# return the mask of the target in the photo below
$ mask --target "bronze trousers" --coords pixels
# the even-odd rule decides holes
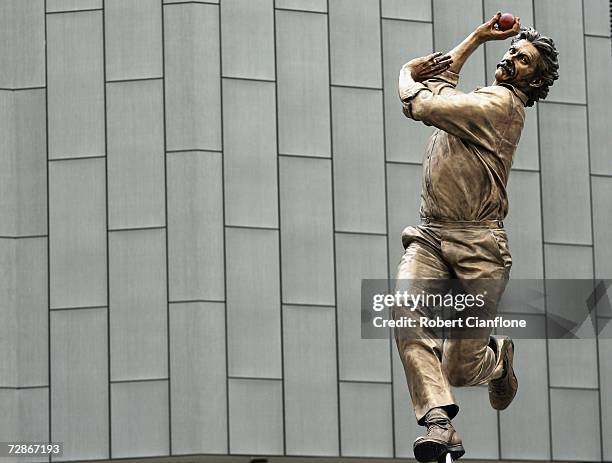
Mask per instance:
[[[498,289],[487,295],[485,309],[490,316],[494,316],[497,304],[508,280],[512,261],[503,224],[498,221],[441,223],[426,219],[420,226],[408,226],[401,234],[405,251],[397,270],[398,287],[403,283],[411,285],[421,285],[423,291],[435,291],[436,280],[459,279],[463,285],[465,280],[482,279],[504,280],[495,284]],[[433,407],[443,407],[452,419],[459,411],[450,387],[468,386],[484,384],[501,376],[503,369],[502,361],[490,344],[491,329],[485,328],[477,330],[477,335],[466,339],[451,337],[443,341],[438,330],[427,328],[412,328],[409,336],[404,335],[401,328],[395,328],[394,335],[399,354],[404,367],[408,386],[418,423],[422,425],[424,416]],[[419,307],[415,310],[395,307],[394,318],[404,316],[411,317],[432,316],[427,307]]]

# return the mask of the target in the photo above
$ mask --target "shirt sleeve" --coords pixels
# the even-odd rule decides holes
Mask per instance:
[[[445,95],[463,93],[455,89],[459,78],[458,74],[448,70],[432,78],[426,80],[421,83],[414,81],[406,69],[400,70],[399,87],[400,99],[403,101],[413,99],[421,90],[428,90],[436,95],[445,94]]]
[[[447,70],[434,77],[426,80],[422,83],[435,95],[446,94],[444,95],[463,93],[456,89],[459,78],[459,74],[456,73],[449,70]]]
[[[422,84],[421,88],[411,88],[406,92],[402,101],[404,114],[408,117],[436,127],[460,138],[483,147],[491,151],[495,150],[500,138],[500,134],[511,111],[513,102],[508,90],[502,87],[486,87],[470,93],[440,93],[441,87],[437,85],[437,94],[426,85]]]

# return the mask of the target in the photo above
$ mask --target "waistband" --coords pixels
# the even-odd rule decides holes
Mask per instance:
[[[493,220],[471,221],[449,221],[437,219],[426,217],[421,217],[421,223],[424,225],[435,226],[445,228],[503,228],[504,224],[502,220]]]

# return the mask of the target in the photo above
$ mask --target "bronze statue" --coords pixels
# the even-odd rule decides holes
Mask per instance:
[[[519,17],[510,30],[503,31],[496,28],[500,12],[479,27],[446,55],[439,53],[413,59],[402,67],[399,77],[399,94],[405,116],[436,127],[427,146],[423,166],[420,215],[423,223],[408,227],[401,233],[405,252],[398,266],[397,279],[458,279],[462,282],[475,279],[502,279],[504,284],[487,296],[487,310],[493,314],[509,277],[512,260],[503,224],[508,208],[506,188],[515,150],[524,124],[524,108],[547,96],[549,88],[558,77],[557,52],[553,41],[530,28],[521,28]],[[477,337],[442,340],[431,328],[422,328],[417,335],[404,336],[399,328],[395,330],[395,339],[404,368],[417,422],[427,428],[426,435],[415,439],[414,450],[416,459],[422,462],[442,459],[449,455],[456,459],[465,453],[461,439],[450,422],[460,410],[452,395],[451,386],[467,386],[488,384],[490,403],[494,409],[503,410],[512,402],[519,384],[512,368],[514,345],[509,337],[491,336],[491,329],[484,329]],[[467,58],[486,41],[512,38],[511,46],[497,65],[494,84],[465,93],[456,90],[458,75]],[[410,315],[396,307],[394,317]],[[419,315],[430,315],[426,307],[416,309]]]

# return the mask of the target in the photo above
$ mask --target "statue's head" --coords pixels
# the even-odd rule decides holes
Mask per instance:
[[[545,99],[549,91],[549,87],[558,79],[558,53],[552,39],[542,35],[532,28],[523,28],[519,34],[512,39],[511,46],[497,65],[495,77],[497,83],[508,83],[523,91],[528,97],[527,106],[531,106],[540,99]]]

